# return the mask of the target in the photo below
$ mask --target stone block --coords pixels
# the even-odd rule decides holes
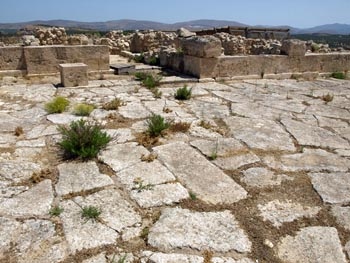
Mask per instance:
[[[65,64],[59,64],[60,71],[61,77],[61,82],[64,87],[85,86],[89,85],[88,84],[87,64],[82,63],[69,63]]]
[[[180,40],[181,45],[184,53],[186,55],[197,57],[206,58],[213,58],[218,57],[221,55],[222,51],[221,41],[217,38],[213,36],[193,36],[195,37],[185,38]]]
[[[22,47],[1,47],[0,50],[0,71],[5,70],[24,70],[25,68],[24,56]]]
[[[298,40],[294,39],[289,39],[291,40],[285,40],[282,42],[281,53],[289,56],[294,57],[305,56],[306,50],[306,46],[305,41]]]

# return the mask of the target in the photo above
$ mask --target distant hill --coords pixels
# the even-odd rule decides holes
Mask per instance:
[[[184,27],[192,30],[199,29],[205,29],[217,27],[232,26],[240,26],[244,27],[249,25],[243,24],[235,21],[213,20],[198,20],[168,24],[151,21],[131,20],[124,19],[122,20],[115,20],[103,22],[83,22],[67,20],[40,20],[17,23],[0,23],[0,30],[17,30],[30,25],[43,25],[70,28],[76,28],[96,30],[100,31],[123,30],[145,30],[149,29],[160,30],[175,30]],[[332,24],[322,25],[310,28],[303,29],[295,28],[288,26],[277,26],[284,28],[289,28],[292,34],[313,34],[317,33],[336,34],[350,34],[350,25],[346,24]],[[274,26],[263,26],[266,27],[276,27]]]

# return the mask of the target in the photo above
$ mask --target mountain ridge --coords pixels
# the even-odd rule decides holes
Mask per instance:
[[[231,26],[248,27],[260,27],[283,28],[289,28],[292,34],[350,34],[350,24],[343,24],[337,23],[321,25],[309,28],[295,28],[287,25],[281,26],[267,26],[257,25],[253,26],[242,23],[236,21],[220,20],[203,19],[188,21],[173,23],[171,24],[145,20],[122,19],[118,20],[113,20],[102,22],[85,22],[70,20],[56,19],[54,20],[38,20],[14,23],[0,23],[0,30],[17,30],[32,25],[42,25],[71,28],[78,28],[102,31],[121,30],[147,30],[151,29],[158,30],[175,30],[183,27],[194,30],[199,29],[205,29],[217,27]]]

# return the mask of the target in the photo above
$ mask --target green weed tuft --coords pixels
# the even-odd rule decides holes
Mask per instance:
[[[156,137],[160,135],[161,135],[162,132],[170,127],[170,123],[166,122],[162,116],[153,114],[147,121],[147,125],[148,127],[147,131],[150,136],[152,137]]]
[[[175,94],[174,95],[175,99],[180,100],[187,100],[191,98],[192,92],[192,88],[190,89],[187,88],[187,85],[183,85],[185,86],[182,88],[177,89]]]
[[[79,116],[89,116],[90,114],[94,109],[95,108],[94,105],[82,103],[81,103],[79,104],[78,104],[74,107],[73,114]]]
[[[66,98],[59,96],[55,98],[50,102],[45,104],[45,110],[50,114],[57,113],[61,113],[65,111],[69,104],[69,102]]]

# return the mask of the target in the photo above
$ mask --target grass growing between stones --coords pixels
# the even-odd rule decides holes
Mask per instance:
[[[105,103],[102,107],[102,109],[110,111],[108,110],[119,110],[117,109],[121,106],[125,106],[127,104],[121,100],[122,99],[116,98],[111,101],[107,103]]]
[[[55,216],[59,216],[64,210],[64,209],[58,206],[55,206],[51,208],[49,212],[49,214],[51,217]]]
[[[22,127],[20,126],[18,126],[15,128],[14,135],[18,137],[24,133],[24,131]]]
[[[182,132],[184,133],[188,131],[191,125],[190,123],[184,122],[173,122],[175,123],[171,123],[170,127],[170,131],[175,132]]]
[[[96,157],[99,151],[104,148],[111,139],[111,137],[104,132],[103,133],[99,125],[82,120],[77,121],[73,121],[68,127],[64,126],[59,126],[58,130],[62,135],[62,141],[58,144],[64,152],[64,156],[68,159],[80,158],[85,159],[90,159]]]
[[[81,103],[79,104],[78,104],[74,107],[73,114],[79,116],[89,116],[92,111],[93,111],[95,107],[94,106],[90,104]]]
[[[322,99],[326,104],[332,101],[333,101],[334,96],[333,95],[328,93],[328,94],[322,96]]]
[[[346,79],[346,75],[342,72],[335,72],[331,74],[332,79],[333,78],[340,79]]]
[[[50,114],[57,113],[61,113],[65,111],[69,104],[69,102],[66,98],[59,96],[55,98],[50,102],[46,104],[45,105],[45,110]]]
[[[153,114],[147,121],[147,127],[148,125],[147,133],[152,137],[156,137],[162,134],[162,132],[170,127],[170,123],[167,122],[163,117],[159,115]]]
[[[180,100],[189,100],[191,98],[192,92],[192,88],[188,89],[186,84],[185,86],[184,84],[183,88],[181,88],[177,89],[174,95],[175,99]]]
[[[87,207],[82,207],[81,213],[81,217],[85,219],[86,221],[93,220],[91,221],[96,221],[99,217],[102,212],[100,209],[94,206],[85,206]]]

